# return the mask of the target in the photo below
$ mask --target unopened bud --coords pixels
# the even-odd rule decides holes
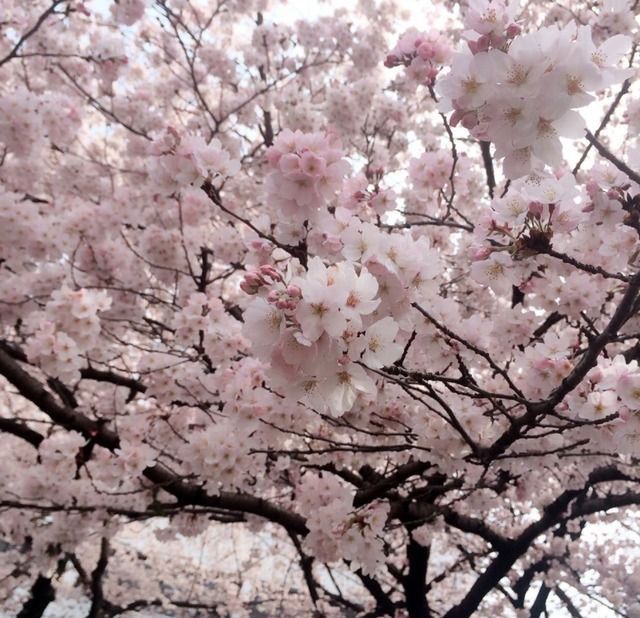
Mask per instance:
[[[450,126],[454,127],[458,125],[463,117],[465,113],[460,110],[455,110],[452,114],[449,120],[449,122]]]
[[[490,46],[494,47],[495,48],[499,48],[503,46],[506,42],[507,38],[505,36],[501,35],[497,35],[493,32],[489,37]]]
[[[280,274],[273,266],[267,264],[260,266],[259,271],[262,276],[268,277],[274,281],[281,281],[282,277]]]
[[[435,49],[433,45],[428,42],[424,42],[417,48],[417,52],[418,56],[424,60],[431,60],[435,55]]]
[[[591,179],[587,181],[586,186],[586,190],[589,195],[589,196],[593,197],[599,190],[599,186],[597,181],[593,179]]]
[[[518,25],[514,23],[512,23],[507,27],[506,34],[508,38],[513,38],[519,34],[522,30],[522,28]]]
[[[491,247],[472,247],[469,251],[469,256],[472,261],[480,261],[484,260],[488,258],[492,251]]]
[[[462,118],[461,123],[463,127],[469,130],[476,126],[478,122],[477,115],[475,112],[467,112]]]
[[[392,54],[389,54],[386,58],[384,62],[384,66],[388,68],[392,68],[396,66],[398,62],[398,57]]]
[[[533,201],[529,203],[528,208],[528,212],[533,216],[541,216],[543,212],[543,204],[537,201]]]
[[[296,285],[292,284],[287,287],[286,291],[288,295],[292,298],[299,298],[303,295],[302,294],[300,287]]]
[[[491,41],[490,37],[486,36],[487,35],[482,35],[476,42],[477,47],[477,51],[476,53],[487,51],[489,48]]]
[[[240,288],[246,293],[252,295],[258,292],[260,287],[266,283],[259,273],[255,272],[249,272],[245,274],[243,281],[240,283]]]

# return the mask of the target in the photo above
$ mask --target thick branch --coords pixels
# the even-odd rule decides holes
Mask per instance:
[[[55,590],[52,585],[51,580],[40,573],[31,588],[31,593],[30,598],[26,601],[21,610],[17,615],[17,618],[40,618],[44,613],[49,604],[55,600]]]
[[[104,424],[90,419],[82,414],[60,404],[56,400],[40,383],[28,373],[0,347],[0,375],[4,376],[18,391],[23,397],[33,403],[54,421],[69,430],[77,431],[89,439],[94,439],[99,444],[112,451],[117,449],[119,445],[119,438],[114,432],[106,428]]]
[[[0,432],[10,433],[28,442],[37,449],[44,438],[44,437],[36,431],[31,429],[25,424],[13,419],[0,418]]]
[[[87,618],[97,618],[101,615],[101,611],[105,601],[102,581],[108,565],[109,549],[109,543],[107,537],[101,538],[100,554],[95,568],[92,573],[90,586],[92,597],[91,605],[88,613]]]
[[[402,582],[405,593],[406,605],[409,618],[427,618],[431,615],[427,600],[427,595],[426,578],[430,549],[419,544],[412,538],[410,538],[407,547],[407,554],[408,572]]]
[[[180,477],[158,464],[145,469],[142,474],[154,484],[159,486],[177,499],[180,504],[210,507],[259,515],[300,535],[306,535],[308,531],[303,517],[280,508],[260,498],[241,493],[230,493],[224,492],[214,496],[208,495],[202,487],[184,482]],[[16,387],[22,396],[33,403],[55,422],[68,430],[77,431],[96,444],[112,451],[118,450],[120,437],[102,423],[90,419],[79,412],[59,404],[45,388],[2,349],[0,349],[0,374]]]
[[[469,618],[480,604],[486,595],[497,586],[500,581],[509,571],[515,562],[528,550],[535,538],[561,521],[571,502],[580,496],[584,495],[591,486],[598,483],[622,480],[626,480],[630,478],[612,466],[595,469],[589,476],[587,482],[583,488],[574,490],[566,490],[551,503],[544,508],[543,514],[540,519],[530,525],[515,539],[500,551],[484,572],[477,579],[467,594],[459,604],[452,608],[445,614],[444,618]],[[604,510],[605,504],[598,504],[598,510]],[[607,507],[617,506],[614,499],[612,506]]]

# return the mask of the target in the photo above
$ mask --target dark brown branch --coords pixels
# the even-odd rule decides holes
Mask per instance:
[[[546,611],[546,603],[550,593],[551,589],[543,582],[542,582],[530,611],[530,618],[539,618],[542,613]]]
[[[622,161],[616,157],[588,131],[586,131],[586,138],[596,149],[600,155],[612,163],[617,169],[625,174],[636,183],[640,185],[640,175]]]
[[[565,316],[555,311],[549,314],[545,320],[539,327],[534,330],[533,334],[532,341],[541,337],[552,327],[557,323],[561,321]]]
[[[405,481],[411,477],[420,475],[433,465],[427,462],[416,461],[399,466],[395,472],[387,477],[381,479],[377,479],[375,483],[364,487],[356,492],[353,502],[353,507],[358,508],[378,498],[382,497],[389,491],[397,488]]]
[[[30,598],[26,601],[16,618],[41,618],[46,610],[49,604],[55,600],[55,590],[52,585],[51,579],[41,574],[39,574],[31,588]]]
[[[13,419],[0,418],[0,431],[14,435],[28,442],[37,449],[44,438],[41,434],[27,426],[26,424]]]
[[[588,372],[596,363],[599,355],[608,343],[615,338],[619,330],[629,318],[637,298],[640,287],[640,271],[632,277],[620,303],[607,325],[598,336],[594,337],[587,350],[570,374],[564,379],[558,388],[554,390],[548,399],[542,403],[542,407],[549,410],[556,406],[570,392],[582,381]]]
[[[566,254],[558,252],[551,248],[548,248],[540,252],[540,253],[557,259],[578,269],[594,275],[599,275],[604,278],[615,279],[626,282],[630,279],[626,276],[619,273],[611,273],[597,266],[581,262]]]
[[[119,447],[119,440],[116,434],[107,428],[104,424],[90,419],[82,414],[60,404],[56,400],[39,382],[19,366],[20,365],[0,347],[0,375],[4,376],[18,391],[24,398],[32,402],[55,422],[69,430],[77,431],[89,439],[93,438],[100,445],[113,451]]]
[[[444,513],[444,519],[447,524],[461,531],[479,536],[492,546],[492,548],[499,551],[505,549],[511,541],[491,529],[484,520],[458,513],[452,509],[446,509]]]
[[[570,598],[559,585],[555,585],[554,592],[563,603],[572,618],[584,618],[580,612],[575,606]]]
[[[101,370],[91,367],[87,367],[80,370],[81,378],[94,381],[110,383],[119,386],[124,386],[135,392],[143,393],[147,390],[146,386],[134,378],[122,375],[110,370]],[[24,363],[28,363],[28,358],[22,349],[15,344],[4,340],[0,340],[0,350],[4,351],[14,359]]]
[[[105,601],[103,589],[103,579],[108,565],[109,551],[109,543],[107,538],[103,537],[101,541],[99,557],[95,568],[91,576],[90,588],[92,597],[91,605],[86,618],[99,618]]]
[[[631,78],[627,78],[624,82],[620,90],[617,94],[614,100],[608,109],[594,134],[594,138],[597,140],[600,134],[610,121],[614,113],[625,94],[629,91],[632,82]],[[593,144],[589,143],[571,172],[575,175],[578,172],[588,155]],[[630,56],[628,66],[632,67],[637,48],[637,44],[634,44]]]
[[[487,594],[496,587],[502,578],[506,575],[517,560],[526,553],[534,540],[541,534],[571,515],[567,514],[568,507],[577,497],[584,496],[589,488],[598,483],[622,480],[629,480],[629,477],[612,466],[592,470],[584,487],[580,489],[567,490],[544,508],[542,516],[535,522],[529,525],[518,537],[514,539],[503,548],[485,570],[478,578],[460,603],[445,613],[444,618],[470,618]],[[601,510],[606,506],[604,503],[592,504],[591,508]],[[619,506],[616,502],[612,500],[612,506]],[[587,507],[587,512],[597,512],[594,510],[590,511]],[[626,498],[630,501],[631,497]]]
[[[588,348],[571,372],[551,394],[547,399],[527,405],[527,412],[512,420],[509,428],[489,447],[483,450],[481,454],[483,461],[488,462],[505,452],[521,435],[523,429],[534,425],[540,417],[551,412],[564,398],[568,394],[579,385],[591,368],[595,365],[600,354],[607,344],[614,340],[619,330],[631,315],[640,289],[640,271],[632,277],[625,293],[609,322],[599,335],[593,338]]]
[[[409,618],[428,618],[431,614],[427,600],[427,594],[426,579],[430,548],[422,546],[411,537],[410,538],[407,545],[407,557],[408,571],[402,582],[405,593],[406,606]]]
[[[176,498],[179,504],[209,507],[258,515],[278,524],[299,535],[306,535],[308,531],[303,517],[285,510],[265,500],[247,494],[222,492],[214,496],[209,496],[202,487],[187,483],[159,464],[146,468],[143,472],[144,477]],[[16,387],[22,396],[33,403],[55,422],[68,430],[78,431],[93,443],[113,451],[119,448],[119,439],[116,433],[107,428],[105,424],[90,419],[79,412],[60,405],[50,393],[34,378],[24,370],[4,350],[0,349],[0,374]]]
[[[366,589],[376,602],[375,616],[395,616],[396,605],[378,582],[370,576],[364,574],[360,569],[355,573]]]
[[[103,370],[99,370],[92,367],[88,367],[80,370],[81,377],[84,379],[113,384],[113,385],[126,387],[132,391],[139,393],[143,393],[147,390],[146,386],[134,378],[120,375],[112,371]]]
[[[299,556],[299,565],[309,592],[313,605],[316,606],[319,599],[318,586],[313,574],[313,557],[305,553],[298,537],[293,533],[289,532],[289,535]]]
[[[487,185],[490,198],[494,198],[494,191],[496,184],[492,157],[490,147],[490,142],[484,141],[480,141],[483,163],[485,168],[487,180]]]

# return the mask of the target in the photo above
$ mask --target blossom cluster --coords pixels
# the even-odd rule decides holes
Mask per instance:
[[[360,567],[365,574],[373,574],[384,558],[383,545],[381,537],[387,520],[389,508],[387,504],[376,502],[355,511],[351,505],[353,498],[352,492],[335,478],[311,473],[306,473],[297,487],[299,494],[299,508],[307,518],[307,525],[310,531],[305,542],[314,555],[327,562],[332,562],[342,558],[354,562],[351,566],[355,571]]]
[[[350,410],[360,394],[375,398],[377,390],[374,381],[360,363],[379,368],[393,362],[400,354],[401,348],[394,340],[399,328],[391,317],[376,322],[370,317],[379,305],[377,280],[367,269],[350,262],[342,262],[327,268],[320,258],[314,257],[309,262],[308,271],[303,275],[293,277],[289,284],[274,268],[262,266],[258,273],[248,273],[243,284],[245,291],[263,294],[250,303],[245,312],[245,334],[252,342],[255,352],[270,362],[276,382],[285,388],[288,395],[306,402],[314,408],[339,416]],[[272,285],[266,286],[259,280],[271,276]]]
[[[598,46],[593,43],[590,26],[545,27],[527,34],[519,34],[519,29],[507,28],[512,37],[494,36],[493,24],[500,22],[487,17],[471,21],[480,37],[472,44],[469,52],[456,55],[453,60],[451,72],[438,81],[437,90],[444,96],[440,106],[443,111],[453,110],[451,125],[461,123],[475,138],[495,143],[497,157],[504,157],[503,170],[508,178],[514,179],[525,175],[541,163],[557,167],[562,163],[561,137],[580,138],[584,131],[584,120],[576,110],[593,100],[593,93],[629,77],[634,71],[615,67],[631,45],[631,39],[623,35],[615,35]],[[484,13],[493,14],[502,3],[489,4]]]
[[[636,360],[627,362],[621,354],[612,358],[599,358],[597,366],[590,370],[585,381],[581,383],[577,389],[571,393],[564,404],[571,414],[587,421],[599,423],[608,422],[605,435],[615,444],[615,451],[637,456],[640,451],[638,439],[640,435],[640,371]]]
[[[474,53],[492,48],[501,48],[509,39],[520,33],[520,27],[517,22],[517,14],[520,3],[516,0],[510,2],[503,0],[470,0],[464,16],[464,25],[467,29],[463,34],[468,41],[469,49]]]
[[[83,364],[82,355],[95,348],[98,344],[101,331],[101,324],[98,314],[108,310],[111,304],[111,300],[105,291],[81,289],[74,291],[66,286],[52,293],[51,298],[43,311],[31,313],[29,320],[35,330],[25,348],[28,358],[39,365],[46,374],[73,382],[79,378],[79,370]]]
[[[536,174],[514,181],[505,195],[497,197],[482,212],[474,233],[478,242],[470,247],[472,277],[481,284],[490,286],[496,293],[506,293],[513,285],[521,286],[538,267],[548,265],[539,257],[534,261],[527,259],[546,254],[554,247],[587,263],[615,272],[622,270],[633,256],[637,246],[637,234],[625,206],[624,177],[605,168],[600,170],[593,168],[590,178],[584,186],[578,185],[574,176],[568,173],[558,177],[547,174]],[[580,272],[562,273],[567,284],[561,296],[566,304],[562,307],[567,314],[579,316],[579,311],[572,308],[571,299],[578,301],[576,305],[584,308],[589,296],[589,286]],[[535,276],[527,285],[530,292],[544,294],[544,285]],[[590,230],[595,226],[606,235],[607,242],[595,242]],[[583,289],[572,294],[571,290],[574,285]]]
[[[327,204],[328,200],[335,195],[350,167],[344,159],[339,139],[332,133],[309,133],[295,132],[285,129],[278,136],[267,152],[267,158],[271,171],[266,180],[265,184],[269,202],[281,210],[282,214],[299,223],[313,218],[319,209]]]
[[[383,169],[372,170],[373,183],[364,173],[360,173],[345,181],[339,200],[339,205],[350,211],[357,213],[359,217],[366,218],[372,212],[380,216],[395,208],[395,202],[396,194],[392,189],[383,187],[381,183],[383,175]]]
[[[173,322],[176,343],[188,347],[194,347],[202,353],[206,354],[210,362],[221,362],[226,356],[228,351],[225,340],[233,334],[234,330],[233,326],[221,300],[216,297],[210,298],[202,293],[195,293],[190,295],[185,306],[176,314]]]
[[[161,190],[168,194],[173,193],[179,188],[191,185],[198,186],[205,180],[214,181],[235,175],[240,169],[240,160],[232,159],[229,151],[223,147],[220,141],[214,137],[208,144],[202,136],[189,134],[181,135],[174,129],[170,127],[161,137],[153,142],[149,148],[150,160],[150,173]]]
[[[437,31],[421,32],[413,28],[403,34],[396,45],[388,54],[384,63],[386,67],[405,66],[408,77],[419,84],[432,85],[441,69],[450,59],[452,51],[449,39]]]
[[[427,196],[445,188],[451,176],[453,167],[453,158],[450,152],[443,150],[436,151],[426,151],[420,157],[411,159],[409,163],[409,177],[416,191],[417,195],[423,195]]]
[[[117,0],[119,1],[111,5],[110,10],[116,22],[129,26],[133,25],[137,21],[143,17],[145,10],[150,4],[149,0]]]

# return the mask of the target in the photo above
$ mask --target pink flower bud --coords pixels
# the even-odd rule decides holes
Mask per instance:
[[[335,236],[336,235],[327,234],[321,245],[328,250],[335,253],[339,251],[342,247],[342,243],[339,237]]]
[[[271,146],[266,152],[266,156],[269,163],[272,167],[277,167],[279,161],[283,153],[275,147]]]
[[[483,35],[476,42],[477,48],[477,52],[474,53],[476,53],[483,52],[488,50],[491,43],[491,40],[489,36]]]
[[[246,294],[252,295],[257,293],[260,285],[253,282],[246,278],[240,283],[240,287]]]
[[[398,57],[392,54],[389,54],[386,58],[384,62],[384,66],[388,68],[392,68],[396,66],[398,61]]]
[[[502,35],[498,35],[492,32],[489,36],[490,45],[495,48],[499,48],[503,46],[506,42],[507,38],[506,37]]]
[[[520,291],[526,294],[527,293],[534,291],[535,287],[535,284],[532,278],[523,283],[518,286]]]
[[[433,45],[428,42],[424,42],[417,48],[417,52],[418,56],[424,60],[431,60],[435,55],[435,49]]]
[[[529,203],[528,208],[528,212],[533,216],[540,216],[542,215],[544,206],[540,202],[534,201],[533,201]]]
[[[302,294],[300,287],[296,285],[292,284],[287,287],[286,291],[288,295],[292,298],[299,298],[303,295]]]
[[[518,25],[514,23],[512,23],[507,27],[506,34],[508,38],[513,38],[519,34],[520,34],[522,28]]]
[[[282,277],[280,274],[273,266],[267,264],[260,266],[259,271],[260,275],[271,278],[274,281],[282,281]]]
[[[477,118],[477,114],[474,112],[469,112],[464,114],[462,118],[461,123],[463,127],[469,130],[476,126],[478,122]]]
[[[464,115],[464,114],[465,113],[460,110],[455,110],[452,114],[449,120],[449,124],[453,127],[457,126],[460,122]]]
[[[600,367],[595,367],[589,371],[588,376],[589,380],[593,383],[598,383],[602,380],[604,376],[602,371]]]
[[[473,261],[480,261],[484,260],[488,258],[492,251],[491,247],[480,246],[482,247],[471,247],[469,250],[469,258]]]
[[[280,297],[280,293],[276,290],[272,290],[268,293],[267,297],[267,301],[270,303],[276,303],[279,301]]]
[[[253,239],[249,244],[251,249],[255,251],[267,251],[269,247],[269,243],[263,239]]]

